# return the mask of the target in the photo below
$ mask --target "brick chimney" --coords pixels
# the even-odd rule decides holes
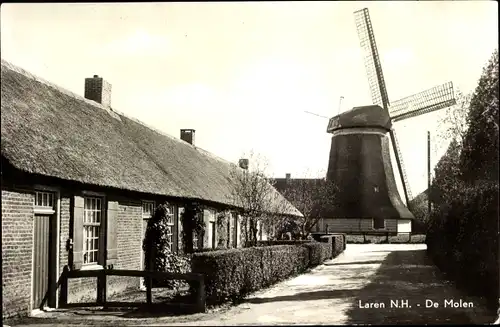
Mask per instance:
[[[291,174],[290,173],[286,173],[285,177],[286,176],[285,180],[286,178],[286,183],[289,184],[290,182]]]
[[[195,145],[194,143],[195,139],[195,130],[193,129],[181,129],[180,132],[180,139],[190,144]]]
[[[106,107],[111,107],[111,85],[102,78],[95,74],[92,78],[85,78],[85,88],[84,97],[88,99],[99,103]]]
[[[243,159],[239,159],[239,167],[245,170],[248,170],[249,164],[249,159],[247,159],[241,158]]]

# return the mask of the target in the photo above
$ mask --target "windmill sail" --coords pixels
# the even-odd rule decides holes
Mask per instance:
[[[365,8],[354,13],[356,25],[361,47],[363,51],[364,62],[369,82],[369,86],[373,103],[382,107],[388,109],[389,105],[389,101],[388,97],[380,60],[375,40],[374,33],[369,14],[368,9]]]
[[[410,190],[406,173],[398,141],[397,140],[396,134],[394,129],[391,129],[390,134],[391,140],[394,150],[394,152],[399,171],[402,179],[403,188],[405,195],[405,199],[408,207],[410,205],[410,201],[412,198],[411,190]]]
[[[413,117],[455,105],[456,101],[452,82],[448,82],[443,84],[393,102],[389,109],[389,111],[391,118],[394,122]]]

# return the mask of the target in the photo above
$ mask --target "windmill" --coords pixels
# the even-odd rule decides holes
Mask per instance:
[[[361,47],[363,51],[364,62],[373,104],[381,107],[388,113],[392,123],[415,117],[455,105],[456,101],[452,82],[448,82],[431,88],[413,95],[411,95],[391,103],[389,99],[373,30],[368,10],[369,9],[365,8],[354,12],[356,26]],[[399,145],[395,131],[391,124],[390,132],[389,132],[399,172],[401,177],[406,203],[408,204],[412,197]],[[338,120],[334,117],[329,120],[327,131],[329,134],[335,129],[335,125]]]

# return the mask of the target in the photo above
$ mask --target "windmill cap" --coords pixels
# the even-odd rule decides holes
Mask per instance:
[[[327,132],[331,132],[339,129],[361,127],[375,127],[382,128],[389,131],[392,127],[392,123],[388,111],[377,105],[372,105],[368,106],[364,106],[356,107],[331,118],[328,127]]]

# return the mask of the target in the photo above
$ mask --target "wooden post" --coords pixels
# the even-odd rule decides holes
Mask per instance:
[[[97,304],[99,305],[106,306],[106,290],[107,286],[106,275],[106,270],[104,269],[99,272],[99,274],[97,278]]]
[[[389,243],[389,234],[387,231],[386,236],[386,242]]]
[[[149,275],[145,277],[146,287],[146,293],[147,303],[148,305],[152,304],[152,277]],[[149,263],[149,270],[152,271],[153,269],[153,256],[150,252],[150,255],[148,259]]]
[[[60,293],[59,306],[62,308],[68,305],[68,274],[69,270],[68,266],[64,266],[62,275],[61,276],[61,288]]]
[[[145,279],[146,283],[146,293],[147,303],[148,305],[152,304],[152,280],[151,276],[147,276]]]
[[[197,311],[200,312],[204,313],[206,309],[206,298],[204,281],[204,277],[202,276],[200,280],[198,282],[198,291],[196,295]]]

